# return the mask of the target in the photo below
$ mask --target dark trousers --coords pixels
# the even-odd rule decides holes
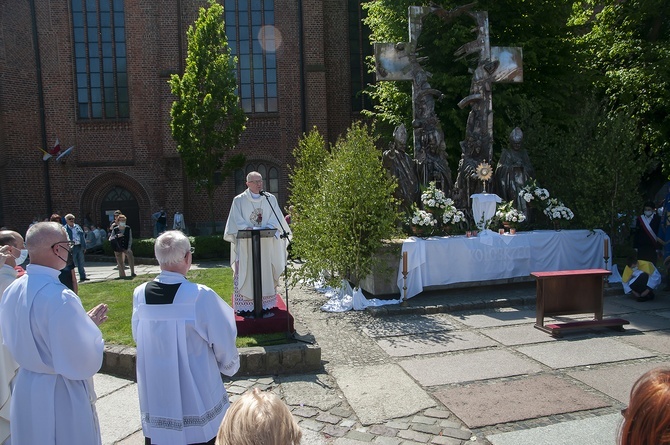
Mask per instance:
[[[637,293],[641,293],[645,291],[646,289],[650,289],[647,285],[649,277],[648,273],[642,272],[635,280],[635,281],[630,284],[631,289]]]

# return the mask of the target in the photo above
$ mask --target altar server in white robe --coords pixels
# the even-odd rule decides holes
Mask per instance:
[[[146,444],[173,445],[214,444],[219,426],[229,405],[229,399],[220,375],[233,376],[239,368],[239,355],[235,344],[237,332],[233,310],[211,288],[188,281],[185,276],[191,266],[192,252],[189,240],[181,231],[171,230],[160,235],[155,241],[155,254],[162,272],[152,281],[135,288],[133,299],[132,332],[137,345],[137,377],[142,426]]]
[[[270,309],[276,306],[276,288],[280,277],[286,267],[287,251],[287,239],[281,237],[285,230],[290,238],[290,230],[275,196],[263,190],[263,180],[261,174],[257,172],[250,172],[247,176],[247,189],[234,198],[228,217],[223,238],[231,243],[231,257],[230,262],[234,272],[234,288],[233,306],[236,312],[254,311],[253,298],[253,268],[250,238],[237,238],[238,231],[248,229],[278,229],[274,238],[261,238],[261,257],[262,301],[263,309]]]
[[[23,237],[17,232],[3,229],[0,233],[0,295],[19,275],[20,271],[22,276],[25,272],[20,266],[27,258],[27,251],[25,247]],[[2,337],[0,334],[0,443],[4,445],[10,445],[10,406],[12,382],[18,369],[18,365],[7,348],[2,342]]]
[[[107,319],[107,305],[100,304],[87,313],[82,306],[79,297],[60,282],[58,278],[61,269],[65,267],[71,246],[64,228],[56,222],[42,222],[31,226],[27,233],[26,244],[31,261],[26,274],[8,286],[0,303],[0,324],[4,341],[20,368],[16,377],[11,402],[11,439],[13,444],[95,445],[102,443],[94,404],[96,399],[92,378],[102,365],[104,343],[98,325]]]

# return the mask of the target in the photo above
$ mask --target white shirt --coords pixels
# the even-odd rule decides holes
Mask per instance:
[[[92,321],[82,306],[79,297],[57,280],[60,271],[35,264],[29,264],[26,274],[9,285],[0,303],[0,325],[5,343],[20,366],[15,382],[11,405],[11,426],[12,442],[16,444],[41,444],[95,445],[101,443],[98,421],[94,406],[95,400],[92,377],[101,367],[103,356],[104,344],[100,330]]]
[[[235,343],[237,332],[233,311],[214,291],[205,286],[189,282],[183,275],[163,270],[155,280],[162,284],[180,284],[172,304],[147,304],[145,290],[147,282],[135,288],[133,299],[132,332],[137,345],[137,379],[142,423],[144,435],[160,445],[178,445],[206,442],[215,437],[229,403],[228,397],[220,375],[233,376],[239,368],[239,356]]]
[[[13,358],[7,347],[3,344],[1,334],[0,336],[0,443],[3,443],[10,435],[10,409],[11,383],[18,369],[18,365]],[[18,274],[14,268],[4,263],[0,269],[0,296],[4,291],[16,278]]]

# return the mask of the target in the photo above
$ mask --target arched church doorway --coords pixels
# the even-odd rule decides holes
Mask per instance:
[[[113,214],[115,210],[120,210],[127,218],[127,224],[132,230],[133,237],[137,238],[141,236],[141,227],[139,213],[139,204],[133,193],[124,188],[119,186],[115,186],[109,190],[102,200],[101,206],[100,220],[107,230],[113,218]]]

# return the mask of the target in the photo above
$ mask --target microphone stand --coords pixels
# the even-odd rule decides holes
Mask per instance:
[[[287,240],[287,248],[285,252],[285,267],[283,272],[283,276],[285,284],[286,308],[287,316],[287,338],[310,344],[315,344],[311,341],[302,339],[296,337],[295,332],[291,332],[290,325],[289,299],[288,280],[287,274],[288,266],[288,247],[291,243],[288,232],[284,227],[282,221],[283,218],[280,219],[272,203],[269,198],[270,194],[265,191],[260,191],[260,194],[265,197],[274,215],[278,222],[282,233],[279,237]]]

